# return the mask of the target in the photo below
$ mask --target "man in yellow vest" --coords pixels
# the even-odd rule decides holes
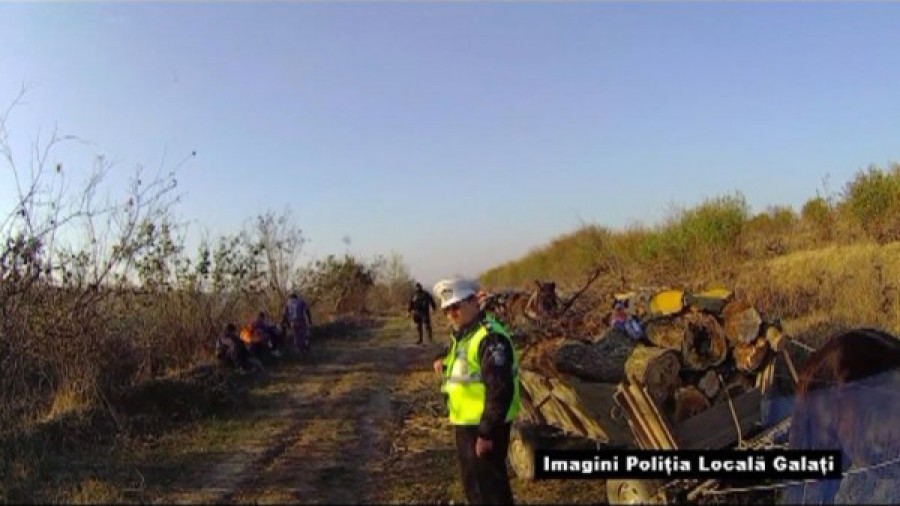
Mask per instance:
[[[476,296],[478,288],[474,282],[458,278],[439,281],[434,287],[434,294],[440,299],[440,306],[453,327],[452,341],[445,356],[434,361],[434,370],[443,377],[442,390],[446,395],[450,422],[455,426],[455,437],[464,488],[469,504],[511,504],[513,500],[506,464],[511,425],[521,408],[518,368],[519,358],[507,329],[498,321],[481,310]]]

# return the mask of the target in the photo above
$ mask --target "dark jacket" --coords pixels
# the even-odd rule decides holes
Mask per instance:
[[[281,323],[282,329],[293,328],[296,326],[303,327],[308,327],[312,325],[312,317],[309,305],[303,297],[290,297],[285,305]]]
[[[254,334],[265,343],[270,343],[278,337],[278,329],[276,325],[272,324],[267,319],[256,318],[251,325],[251,329]]]
[[[430,315],[430,311],[436,310],[436,304],[432,296],[423,289],[417,289],[414,293],[408,305],[408,310],[420,316],[429,317]]]
[[[482,378],[486,387],[486,398],[485,407],[478,430],[478,435],[484,439],[491,439],[491,434],[497,434],[500,429],[506,422],[505,418],[513,398],[514,390],[514,379],[512,370],[513,362],[512,342],[501,334],[491,331],[483,312],[473,323],[459,331],[453,332],[452,337],[457,342],[465,336],[478,330],[480,325],[488,325],[489,334],[480,342],[478,353],[480,360]],[[434,358],[444,359],[451,348],[446,347],[443,353]]]

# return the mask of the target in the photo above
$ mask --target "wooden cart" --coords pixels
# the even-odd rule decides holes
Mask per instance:
[[[761,448],[786,434],[790,419],[764,420],[765,401],[773,382],[776,356],[758,373],[755,387],[741,393],[735,392],[728,402],[716,404],[701,413],[674,424],[656,404],[645,388],[626,381],[617,385],[587,382],[571,376],[551,378],[529,370],[521,371],[523,413],[514,425],[510,443],[509,462],[517,476],[528,479],[534,476],[535,448],[560,448],[560,441],[591,441],[596,448],[609,447],[664,450],[669,449],[692,449]],[[607,481],[607,497],[610,504],[643,503],[661,503],[696,498],[698,492],[717,487],[716,481],[680,480],[667,483],[659,480],[618,479]]]

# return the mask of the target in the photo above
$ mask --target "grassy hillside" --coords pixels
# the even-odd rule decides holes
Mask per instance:
[[[896,332],[900,331],[900,302],[897,285],[900,273],[900,164],[884,169],[873,167],[858,173],[837,196],[810,198],[798,212],[784,205],[753,215],[741,193],[710,199],[693,208],[676,211],[661,224],[616,230],[593,224],[562,236],[518,259],[488,270],[480,278],[484,286],[532,288],[534,279],[554,279],[563,290],[575,290],[593,269],[600,268],[604,273],[593,288],[598,297],[641,286],[678,286],[700,288],[712,285],[727,285],[748,297],[766,311],[790,321],[797,329],[825,321],[881,327]]]

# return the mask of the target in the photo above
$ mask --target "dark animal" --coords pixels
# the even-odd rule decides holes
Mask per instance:
[[[796,397],[792,418],[789,445],[791,449],[837,449],[841,451],[844,471],[852,465],[861,468],[885,462],[900,455],[900,340],[889,334],[875,329],[853,329],[836,335],[810,356],[799,373]],[[783,496],[783,502],[790,504],[832,504],[841,485],[841,479],[825,480],[789,487]],[[894,466],[890,472],[900,476],[900,468]]]

